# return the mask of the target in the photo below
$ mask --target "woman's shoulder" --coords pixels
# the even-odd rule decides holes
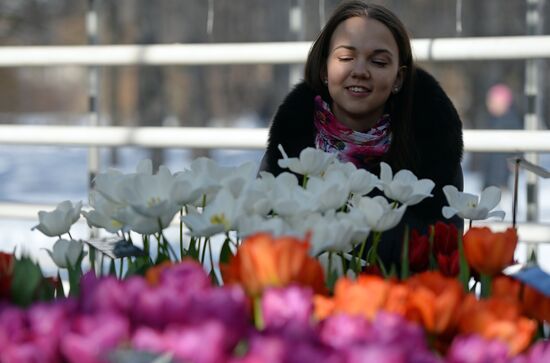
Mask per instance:
[[[275,115],[275,119],[282,112],[286,113],[286,117],[288,113],[297,114],[301,115],[305,113],[312,112],[313,109],[314,99],[316,95],[315,91],[303,80],[295,85],[292,89],[286,96],[280,105]]]
[[[276,162],[280,157],[280,153],[278,149],[278,145],[282,146],[287,154],[291,157],[296,157],[304,148],[313,146],[314,136],[315,131],[313,121],[315,91],[306,82],[300,82],[288,93],[278,108],[271,122],[269,130],[268,143],[262,169],[277,174],[281,171]]]
[[[413,124],[439,128],[445,128],[449,127],[461,129],[462,123],[455,107],[450,99],[435,77],[422,68],[416,68],[413,84],[413,97],[412,110]]]
[[[454,184],[463,154],[463,144],[462,123],[458,113],[452,102],[436,79],[423,69],[417,69],[414,81],[412,116],[412,126],[417,150],[420,160],[420,174],[424,177],[434,180],[440,186]]]
[[[309,135],[313,128],[314,99],[316,95],[315,91],[305,82],[300,82],[294,86],[292,90],[288,93],[278,108],[271,122],[270,135],[271,138],[277,137],[282,132],[286,138],[291,133],[298,132],[302,137],[304,132]]]

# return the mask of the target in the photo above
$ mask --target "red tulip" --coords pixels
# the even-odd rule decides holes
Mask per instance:
[[[434,256],[437,256],[438,254],[451,255],[458,250],[458,230],[456,226],[451,223],[447,224],[439,221],[434,225],[434,233],[433,250]]]
[[[417,230],[413,229],[411,235],[409,246],[409,262],[410,270],[414,272],[421,272],[427,270],[429,262],[430,249],[430,245],[429,241],[428,236],[424,235],[420,235]]]
[[[456,277],[459,272],[459,254],[457,249],[452,254],[448,255],[440,253],[437,256],[437,261],[439,269],[443,275],[450,277]]]
[[[9,298],[10,296],[11,283],[15,261],[14,256],[10,254],[0,252],[0,298]]]

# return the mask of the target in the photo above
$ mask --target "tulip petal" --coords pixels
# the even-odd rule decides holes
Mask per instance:
[[[491,211],[488,215],[487,217],[495,217],[501,220],[503,220],[505,216],[505,213],[506,212],[498,210],[500,211]]]
[[[458,213],[458,210],[455,209],[447,206],[444,206],[442,209],[442,213],[445,218],[449,219],[451,218]]]
[[[380,166],[380,180],[384,183],[389,183],[393,180],[393,175],[391,167],[386,163],[381,161]]]
[[[479,206],[482,207],[487,208],[487,210],[491,210],[497,206],[500,201],[501,197],[501,190],[497,187],[493,186],[489,186],[482,192],[480,197]]]

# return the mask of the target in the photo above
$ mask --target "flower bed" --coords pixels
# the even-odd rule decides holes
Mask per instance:
[[[70,290],[65,292],[59,278],[44,278],[38,266],[27,258],[0,253],[0,362],[314,362],[438,362],[461,363],[501,362],[526,363],[550,361],[550,347],[545,338],[545,325],[550,319],[550,299],[537,289],[502,274],[502,270],[511,264],[518,239],[515,228],[497,234],[486,228],[470,228],[464,236],[453,225],[437,222],[425,236],[413,230],[404,240],[400,275],[385,270],[376,256],[380,234],[398,224],[406,209],[432,195],[433,181],[417,179],[410,171],[402,170],[395,174],[388,165],[382,163],[380,177],[336,161],[332,155],[307,148],[298,159],[282,158],[280,165],[305,176],[300,182],[294,174],[284,173],[277,177],[264,173],[257,179],[252,165],[224,169],[206,158],[195,161],[189,170],[174,174],[162,166],[155,175],[149,162],[142,163],[132,175],[111,171],[98,175],[90,201],[91,209],[82,211],[82,203],[63,202],[52,212],[39,212],[38,231],[58,239],[49,254],[60,269],[68,270]],[[449,203],[441,213],[450,218],[456,214],[471,221],[503,214],[493,210],[500,200],[500,190],[489,187],[478,197],[445,186],[444,191]],[[68,231],[82,214],[90,226],[102,228],[113,236],[102,240],[76,240]],[[180,243],[169,243],[164,231],[178,212],[180,216]],[[224,241],[218,256],[213,255],[211,237],[221,235]],[[369,251],[365,250],[367,236],[372,235],[374,243]],[[89,260],[91,270],[83,273],[83,259]],[[368,196],[375,187],[385,195]],[[103,268],[105,258],[111,262],[108,271]]]

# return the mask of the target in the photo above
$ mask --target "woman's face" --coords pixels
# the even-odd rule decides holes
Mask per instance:
[[[397,45],[391,32],[385,25],[378,21],[367,17],[352,17],[339,24],[332,36],[327,63],[327,72],[326,77],[329,93],[333,101],[332,110],[339,121],[356,131],[365,131],[372,127],[383,114],[385,104],[394,88],[401,86],[403,70],[399,67],[399,53]]]

